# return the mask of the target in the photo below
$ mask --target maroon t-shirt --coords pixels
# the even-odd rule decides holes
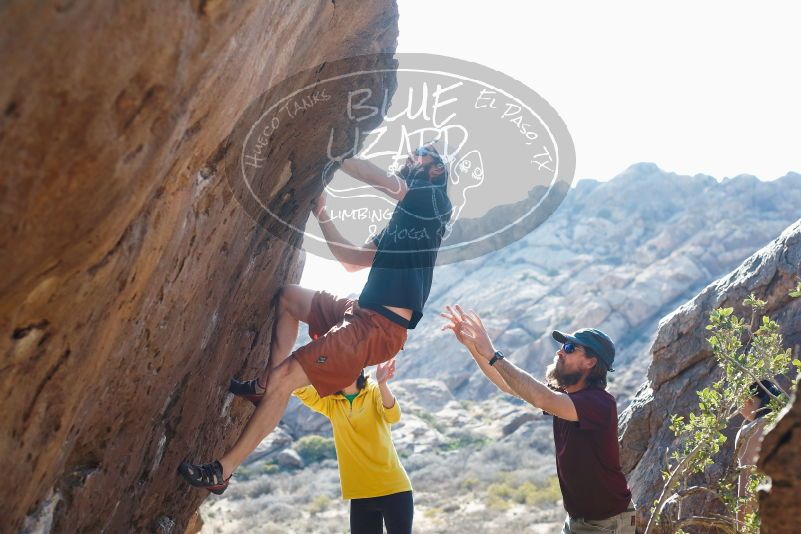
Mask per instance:
[[[579,421],[573,422],[554,417],[553,424],[557,471],[565,509],[573,517],[594,520],[604,519],[626,511],[631,501],[631,492],[620,467],[617,428],[617,412],[614,397],[602,389],[584,389],[569,395],[575,406]]]

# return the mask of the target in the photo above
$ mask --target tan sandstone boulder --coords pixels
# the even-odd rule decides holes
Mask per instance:
[[[278,225],[254,221],[231,192],[223,163],[234,156],[225,142],[266,90],[298,72],[297,83],[328,74],[337,59],[370,53],[394,53],[397,35],[397,8],[393,0],[362,2],[354,0],[287,2],[272,0],[162,2],[10,2],[1,6],[0,98],[0,328],[0,428],[0,514],[4,531],[182,532],[207,492],[189,488],[175,471],[182,459],[206,460],[219,454],[235,440],[252,408],[225,395],[230,377],[252,375],[265,367],[272,326],[272,300],[281,284],[299,280],[298,240]],[[271,158],[262,175],[265,201],[289,222],[304,226],[312,201],[324,186],[319,179],[329,129],[345,121],[340,110],[316,110],[274,139],[282,154]],[[394,91],[394,74],[367,80],[377,92]]]

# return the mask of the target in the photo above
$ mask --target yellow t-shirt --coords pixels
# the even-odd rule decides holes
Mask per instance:
[[[352,499],[378,497],[411,490],[411,483],[399,459],[391,438],[390,425],[400,420],[400,409],[397,400],[391,408],[384,409],[379,388],[374,381],[370,379],[351,404],[341,393],[321,398],[313,386],[308,386],[296,390],[292,393],[311,409],[327,417],[331,420],[339,469],[343,499]]]

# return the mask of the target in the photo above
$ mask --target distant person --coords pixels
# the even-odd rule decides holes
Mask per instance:
[[[377,366],[375,379],[378,385],[362,374],[356,381],[336,394],[321,398],[311,384],[292,393],[308,407],[328,418],[332,425],[341,483],[342,499],[350,499],[350,526],[352,534],[383,534],[385,525],[387,534],[411,534],[414,511],[412,488],[409,478],[400,461],[391,438],[390,425],[399,421],[401,416],[400,408],[387,383],[395,374],[395,359]]]
[[[749,385],[749,396],[740,408],[740,413],[744,419],[743,424],[739,430],[735,439],[735,448],[739,470],[738,483],[738,497],[742,499],[747,496],[746,490],[751,475],[754,471],[760,448],[766,421],[763,417],[772,411],[770,405],[771,395],[779,397],[782,393],[775,383],[769,380],[762,380]],[[738,521],[744,521],[745,515],[756,511],[756,504],[753,496],[738,512],[737,517]]]
[[[353,384],[363,368],[388,361],[402,349],[407,338],[407,330],[415,328],[423,314],[422,310],[430,292],[437,255],[452,209],[447,193],[448,167],[432,142],[416,149],[397,173],[390,175],[372,163],[358,159],[343,160],[341,170],[398,200],[388,226],[364,246],[354,246],[343,237],[326,211],[324,194],[315,201],[313,209],[331,252],[349,272],[371,266],[369,276],[358,300],[340,297],[325,291],[315,291],[292,284],[282,288],[276,312],[274,333],[270,348],[271,369],[259,377],[248,381],[231,380],[229,390],[259,404],[233,447],[218,460],[203,464],[183,462],[177,470],[189,484],[220,494],[225,491],[232,473],[276,426],[281,419],[293,390],[312,384],[322,398]],[[290,353],[298,335],[299,320],[307,323],[312,341]]]
[[[451,322],[442,328],[452,330],[459,342],[465,345],[483,372],[501,391],[516,396],[553,416],[553,432],[555,445],[557,473],[567,515],[562,533],[599,533],[634,534],[636,517],[631,492],[620,467],[616,401],[606,390],[607,371],[612,371],[615,353],[614,344],[606,334],[597,329],[582,329],[570,335],[554,330],[552,337],[562,345],[546,372],[547,386],[505,359],[503,353],[494,347],[479,316],[473,311],[466,313],[458,304],[441,315]]]

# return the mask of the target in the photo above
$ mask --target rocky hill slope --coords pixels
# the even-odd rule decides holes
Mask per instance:
[[[776,239],[750,257],[731,273],[709,285],[695,297],[662,320],[650,351],[651,356],[646,383],[638,390],[631,404],[620,417],[621,435],[621,462],[639,507],[639,520],[644,523],[649,509],[661,489],[661,471],[665,469],[667,448],[674,446],[675,438],[669,428],[671,414],[686,415],[697,407],[698,399],[696,392],[720,377],[719,371],[707,341],[708,333],[705,329],[710,312],[717,307],[734,307],[737,315],[747,315],[741,301],[752,293],[768,302],[765,313],[782,325],[785,346],[793,348],[797,358],[801,344],[801,299],[793,299],[788,294],[801,275],[801,219],[787,229]],[[731,459],[734,435],[742,419],[738,417],[729,428],[729,439],[709,471],[711,477],[723,473]],[[775,457],[763,459],[763,464],[773,473],[777,473]],[[782,489],[784,477],[796,475],[788,473],[777,477],[778,489]],[[787,446],[792,450],[798,450],[798,438],[794,437]],[[684,503],[683,514],[692,514],[691,503]],[[776,506],[769,499],[767,511]],[[779,436],[788,436],[785,428]],[[771,448],[778,446],[775,439]]]
[[[297,2],[196,0],[185,2],[4,2],[0,7],[0,72],[0,175],[0,272],[0,392],[3,408],[0,413],[1,531],[182,532],[206,492],[190,490],[177,476],[176,467],[187,454],[197,459],[218,455],[237,435],[250,408],[224,400],[229,377],[262,368],[271,333],[270,302],[279,286],[299,278],[297,252],[281,228],[255,223],[233,196],[222,174],[228,136],[253,100],[275,84],[296,73],[307,83],[326,73],[333,60],[373,52],[395,52],[398,10],[393,0],[358,2],[354,0]],[[277,139],[288,157],[271,159],[265,171],[266,202],[294,224],[303,225],[322,186],[318,176],[325,159],[328,131],[344,120],[336,109]],[[392,72],[371,84],[375,94],[395,90]]]
[[[620,341],[618,373],[612,386],[623,408],[645,378],[651,359],[648,349],[658,329],[658,323],[714,279],[730,271],[797,219],[801,190],[801,175],[791,174],[776,182],[760,182],[747,175],[719,182],[705,176],[685,177],[665,173],[652,165],[640,163],[607,184],[580,182],[549,221],[522,241],[485,258],[438,269],[427,319],[414,331],[399,361],[397,387],[404,406],[412,404],[393,434],[398,450],[427,460],[408,464],[421,471],[409,474],[423,492],[431,474],[445,470],[455,461],[450,446],[460,450],[460,473],[450,481],[437,480],[454,502],[448,508],[448,525],[478,531],[516,525],[494,506],[492,495],[503,483],[504,469],[529,469],[533,465],[506,466],[502,454],[492,454],[486,443],[515,443],[515,455],[538,454],[538,477],[554,474],[549,422],[536,412],[493,397],[496,393],[449,336],[439,332],[435,315],[438,305],[460,301],[483,311],[503,347],[522,347],[512,355],[534,370],[543,368],[555,347],[548,337],[549,329],[590,324],[610,330]],[[330,436],[330,424],[294,401],[284,421],[285,434],[272,453],[296,446],[298,438],[310,434]],[[246,494],[240,503],[208,503],[207,532],[223,532],[259,514]],[[259,497],[271,504],[278,494],[292,500],[294,512],[285,511],[288,525],[305,528],[314,522],[314,506],[285,479],[269,477],[272,497]],[[625,438],[627,463],[639,446],[639,454],[664,436],[639,435],[631,425]],[[553,502],[539,512],[528,506],[523,513],[543,528],[550,528],[560,505]],[[437,493],[432,491],[420,505],[421,513],[437,514]],[[341,512],[334,486],[323,515]],[[422,518],[417,527],[428,532],[446,531],[434,521]],[[317,478],[317,466],[306,466],[303,471]],[[681,394],[694,399],[690,383]],[[631,474],[638,490],[646,483]],[[645,477],[650,485],[657,467]],[[252,462],[272,461],[266,455]],[[533,351],[542,346],[542,359]]]
[[[707,175],[683,176],[663,171],[652,164],[636,164],[610,182],[580,181],[556,212],[541,226],[518,242],[485,257],[437,268],[425,318],[410,335],[403,354],[403,377],[442,378],[459,398],[481,399],[493,390],[476,368],[472,361],[440,327],[443,322],[437,315],[445,305],[457,302],[480,311],[497,344],[516,362],[538,374],[552,360],[555,344],[549,337],[553,329],[572,330],[586,326],[602,328],[616,341],[619,349],[611,389],[618,396],[621,409],[645,377],[648,350],[660,319],[719,277],[727,273],[798,218],[801,201],[801,175],[793,173],[770,183],[745,175],[719,182]]]

